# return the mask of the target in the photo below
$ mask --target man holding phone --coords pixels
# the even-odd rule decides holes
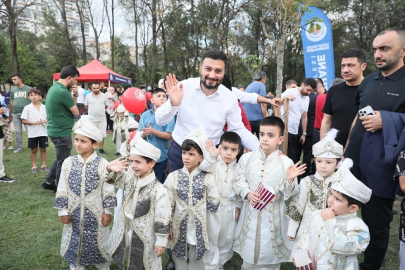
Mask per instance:
[[[371,188],[373,193],[369,202],[362,207],[362,216],[364,221],[369,228],[371,238],[370,243],[365,252],[364,261],[360,265],[362,269],[380,269],[387,250],[389,239],[389,230],[392,219],[392,211],[398,182],[393,180],[395,164],[387,164],[387,158],[385,154],[387,150],[383,136],[383,121],[380,111],[395,116],[403,116],[405,112],[405,68],[404,64],[405,50],[405,30],[398,28],[390,28],[378,34],[373,42],[374,58],[378,71],[367,76],[360,85],[356,94],[354,107],[356,111],[362,110],[369,106],[374,110],[375,115],[361,116],[356,115],[344,156],[352,159],[354,163],[352,170],[353,174]],[[388,131],[395,134],[395,130]]]
[[[76,105],[78,95],[77,80],[80,75],[78,70],[73,66],[64,66],[59,75],[59,80],[55,82],[48,92],[46,102],[46,109],[48,120],[47,131],[50,139],[53,143],[55,147],[56,160],[53,163],[50,170],[41,186],[44,189],[52,190],[56,192],[57,188],[55,184],[55,180],[59,180],[62,164],[65,159],[70,156],[72,147],[72,140],[71,135],[74,122],[74,116],[79,116],[79,111]],[[73,99],[71,92],[73,92]]]
[[[352,122],[356,114],[353,107],[354,107],[353,101],[360,83],[364,80],[363,72],[367,67],[365,54],[361,49],[353,48],[343,53],[341,63],[341,73],[342,77],[345,81],[345,83],[341,83],[331,87],[330,88],[327,94],[325,103],[323,110],[324,115],[322,121],[320,131],[320,138],[323,139],[328,131],[333,127],[339,131],[335,140],[344,147],[348,138]]]

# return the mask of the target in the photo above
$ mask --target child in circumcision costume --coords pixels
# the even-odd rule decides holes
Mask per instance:
[[[314,211],[320,210],[327,207],[327,200],[330,194],[331,179],[337,168],[338,163],[343,155],[343,146],[338,143],[334,140],[338,131],[335,129],[331,129],[322,140],[314,145],[313,148],[314,161],[316,165],[316,174],[305,178],[300,182],[298,195],[294,196],[288,208],[287,209],[286,216],[290,219],[288,227],[288,236],[291,241],[295,240],[293,250],[295,249],[303,232],[306,228]]]
[[[208,154],[205,149],[205,145],[208,138],[203,127],[199,127],[188,134],[182,144],[182,158],[184,167],[169,174],[164,184],[168,193],[173,212],[171,249],[174,261],[177,269],[186,270],[205,270],[203,257],[210,248],[207,229],[207,215],[209,212],[214,213],[218,211],[220,199],[216,188],[214,176],[212,174],[200,169],[199,165]]]
[[[161,256],[165,250],[167,244],[169,233],[169,226],[171,214],[170,203],[165,187],[156,179],[153,168],[160,156],[160,150],[144,140],[139,136],[135,136],[131,144],[131,148],[129,158],[131,166],[128,168],[128,160],[121,158],[117,159],[109,163],[107,167],[108,174],[106,181],[117,186],[123,190],[122,201],[122,207],[117,210],[109,242],[109,250],[112,255],[114,262],[122,269],[147,270],[157,270],[162,269],[162,265]]]
[[[240,254],[243,260],[242,270],[258,269],[275,270],[279,269],[282,262],[290,261],[292,242],[288,240],[287,235],[288,219],[285,215],[286,207],[285,201],[298,192],[297,176],[304,173],[305,165],[298,166],[299,162],[294,165],[291,159],[279,152],[278,147],[283,141],[284,123],[279,117],[271,116],[263,119],[260,123],[260,149],[244,154],[239,161],[239,168],[235,184],[235,190],[244,201],[239,220],[235,230],[233,250]],[[269,186],[274,190],[275,198],[260,211],[252,207],[250,203],[258,203],[259,196],[255,191],[261,182]]]
[[[219,209],[216,213],[207,213],[207,228],[210,246],[210,249],[203,258],[206,270],[212,270],[223,269],[224,264],[233,257],[233,238],[236,222],[239,218],[240,210],[242,206],[241,198],[236,193],[233,186],[236,177],[237,169],[237,157],[242,148],[241,139],[237,133],[233,132],[226,132],[221,136],[218,150],[213,141],[207,141],[206,148],[210,154],[199,167],[203,169],[204,165],[208,165],[206,170],[213,173],[215,177],[215,181],[218,192],[221,198]]]
[[[108,240],[110,232],[108,226],[112,219],[111,217],[113,210],[117,203],[113,186],[103,182],[104,177],[106,173],[107,160],[97,155],[95,150],[103,139],[103,135],[87,118],[87,116],[82,116],[75,126],[75,147],[78,155],[68,157],[63,163],[61,176],[59,181],[54,204],[54,208],[58,208],[58,215],[61,222],[65,224],[63,230],[61,246],[61,254],[66,261],[70,263],[70,269],[85,269],[85,266],[94,265],[99,269],[109,269],[111,258],[107,250]]]
[[[112,140],[116,145],[116,155],[120,155],[121,144],[127,140],[129,139],[129,125],[133,122],[137,123],[136,124],[136,128],[138,127],[138,123],[135,120],[128,116],[128,113],[123,105],[119,105],[116,110],[112,113],[110,117],[113,122],[113,136]]]
[[[367,248],[370,240],[370,236],[368,228],[361,218],[357,217],[357,212],[361,206],[369,201],[372,191],[360,181],[349,171],[353,163],[351,159],[347,158],[344,161],[340,162],[338,171],[332,175],[332,179],[331,194],[328,199],[328,208],[314,212],[304,232],[298,245],[298,248],[307,250],[316,270],[359,270],[357,256]]]

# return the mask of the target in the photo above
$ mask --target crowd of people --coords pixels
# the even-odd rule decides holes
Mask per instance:
[[[0,141],[9,136],[9,121],[13,121],[17,143],[16,154],[22,151],[22,124],[28,130],[28,146],[31,150],[32,173],[37,173],[36,154],[39,146],[42,170],[48,173],[41,187],[56,192],[54,206],[58,211],[59,220],[64,224],[60,254],[70,265],[70,269],[83,269],[91,264],[100,269],[108,269],[112,260],[120,269],[162,269],[161,256],[166,250],[170,257],[167,269],[222,269],[236,251],[243,260],[242,269],[280,269],[281,263],[292,261],[300,269],[381,269],[387,249],[395,196],[405,193],[405,107],[402,102],[405,85],[405,29],[391,28],[378,34],[373,41],[374,59],[378,71],[364,77],[363,73],[367,66],[365,53],[359,49],[350,49],[341,56],[341,79],[337,79],[326,90],[322,78],[307,78],[299,84],[293,79],[287,81],[285,90],[279,99],[266,91],[266,72],[258,71],[248,86],[233,87],[226,73],[227,55],[215,48],[204,53],[200,62],[200,77],[178,81],[174,73],[161,80],[156,88],[150,90],[150,103],[141,116],[134,116],[119,102],[123,91],[95,81],[86,90],[78,84],[79,72],[73,65],[62,68],[59,79],[48,91],[45,105],[41,104],[41,92],[23,84],[21,74],[11,75],[15,86],[11,91],[9,105],[1,98]],[[405,202],[401,201],[400,254],[401,267],[405,269]],[[105,160],[104,139],[111,132],[118,158],[110,161]],[[46,165],[46,149],[49,139],[53,142],[56,157],[49,170]],[[0,149],[0,182],[14,182],[5,175],[2,159],[5,147]],[[279,150],[284,142],[288,145],[288,152],[284,154]],[[356,256],[364,252],[364,260],[360,265]],[[280,107],[280,116],[273,115],[276,107]],[[71,155],[73,145],[77,154]],[[361,219],[357,213],[361,208]]]

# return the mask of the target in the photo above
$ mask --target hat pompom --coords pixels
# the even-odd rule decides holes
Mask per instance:
[[[335,140],[336,137],[339,131],[337,129],[333,128],[329,130],[325,136],[324,140],[325,139],[331,141]]]
[[[349,158],[345,158],[343,161],[339,162],[338,167],[340,168],[338,169],[349,170],[353,167],[353,160]]]

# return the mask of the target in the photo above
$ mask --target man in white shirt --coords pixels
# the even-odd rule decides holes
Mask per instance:
[[[288,147],[287,156],[292,159],[294,163],[298,162],[300,158],[301,151],[298,150],[303,149],[297,145],[300,143],[304,144],[306,139],[307,131],[307,120],[308,122],[307,114],[309,103],[309,99],[308,95],[316,89],[317,82],[312,78],[308,78],[303,81],[300,87],[297,87],[288,89],[282,93],[282,101],[287,97],[290,101],[289,105],[288,118]],[[298,130],[301,119],[301,123],[303,132],[301,137],[298,136]],[[281,115],[285,114],[284,113],[284,106],[282,106],[281,111]]]
[[[104,93],[101,93],[100,88],[100,83],[96,82],[91,85],[92,92],[85,97],[85,108],[88,113],[90,122],[96,126],[102,133],[104,138],[106,137],[107,122],[105,112],[108,106],[107,99]],[[107,153],[103,149],[104,139],[99,145],[100,149],[99,148],[99,153],[104,155]]]
[[[241,118],[241,114],[236,95],[229,91],[225,86],[221,85],[225,72],[227,60],[225,53],[217,49],[213,49],[206,52],[202,57],[200,67],[200,77],[187,79],[178,84],[175,75],[169,74],[166,79],[167,92],[170,99],[156,111],[156,120],[157,124],[162,125],[167,124],[177,113],[177,121],[172,136],[174,140],[168,152],[169,164],[169,168],[170,172],[182,168],[181,150],[180,146],[189,132],[200,126],[204,127],[209,138],[218,144],[226,122],[228,126],[228,131],[234,131],[242,138],[242,142],[245,147],[251,150],[256,150],[259,146],[259,142],[257,138],[244,127]],[[268,101],[276,106],[277,99]]]
[[[77,101],[76,105],[79,111],[80,115],[80,116],[85,114],[87,113],[85,107],[84,103],[85,99],[85,93],[84,95],[85,89],[82,88],[82,84],[78,84],[78,94]]]

